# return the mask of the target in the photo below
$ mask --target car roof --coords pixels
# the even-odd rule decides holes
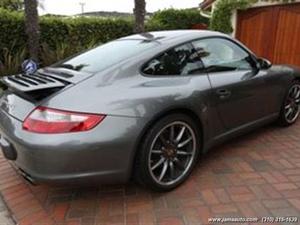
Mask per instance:
[[[204,30],[172,30],[168,31],[159,31],[144,33],[131,35],[126,37],[121,38],[121,40],[132,39],[144,40],[149,41],[154,41],[162,43],[175,39],[178,41],[188,41],[197,38],[207,37],[214,36],[221,36],[219,37],[226,36],[226,35],[219,32],[210,31]]]

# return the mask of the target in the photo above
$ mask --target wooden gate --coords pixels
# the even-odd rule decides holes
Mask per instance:
[[[294,4],[270,6],[249,9],[245,11],[238,11],[238,19],[236,37],[254,52],[258,56],[266,58],[274,63],[285,64],[300,65],[300,3],[294,3]]]

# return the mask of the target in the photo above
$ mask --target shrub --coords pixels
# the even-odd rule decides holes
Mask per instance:
[[[70,42],[76,45],[78,44],[83,45],[89,45],[92,41],[104,43],[109,41],[115,39],[132,34],[133,30],[133,21],[121,19],[105,18],[106,19],[96,18],[88,18],[82,17],[84,18],[68,19],[65,21],[69,26],[69,33],[68,37]]]
[[[79,46],[73,46],[68,43],[65,42],[57,43],[55,47],[54,48],[48,47],[50,46],[46,43],[42,43],[41,45],[40,52],[41,67],[51,65],[58,61],[66,58],[79,52],[95,47],[95,46],[101,44],[92,40],[89,44],[83,46],[77,45]]]
[[[18,72],[19,72],[22,63],[26,58],[26,49],[25,47],[16,49],[15,48],[14,46],[11,46],[11,48],[6,48],[2,49],[2,60],[0,63],[0,75],[9,74],[14,74]]]
[[[26,37],[25,32],[24,17],[22,13],[12,12],[4,10],[0,8],[0,31],[1,29],[0,38],[0,60],[3,61],[3,52],[1,52],[5,49],[8,49],[14,51],[11,54],[15,53],[26,46]]]
[[[208,24],[210,20],[200,15],[200,13],[198,9],[184,9],[180,10],[174,9],[167,9],[165,10],[159,11],[155,13],[154,14],[149,20],[146,25],[148,31],[149,30],[159,30],[163,29],[167,30],[180,29],[190,29],[196,25],[199,24]]]

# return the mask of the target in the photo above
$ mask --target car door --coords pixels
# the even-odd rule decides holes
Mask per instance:
[[[267,115],[266,108],[267,100],[265,88],[266,83],[264,79],[266,72],[257,70],[253,59],[247,51],[229,39],[216,37],[217,38],[208,38],[195,41],[192,44],[200,56],[208,74],[212,86],[211,99],[212,102],[217,108],[219,115],[226,129],[229,130],[245,125],[263,118]]]

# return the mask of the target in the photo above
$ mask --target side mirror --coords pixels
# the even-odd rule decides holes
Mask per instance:
[[[257,61],[260,69],[269,69],[272,65],[272,64],[269,60],[262,58],[258,58]]]

